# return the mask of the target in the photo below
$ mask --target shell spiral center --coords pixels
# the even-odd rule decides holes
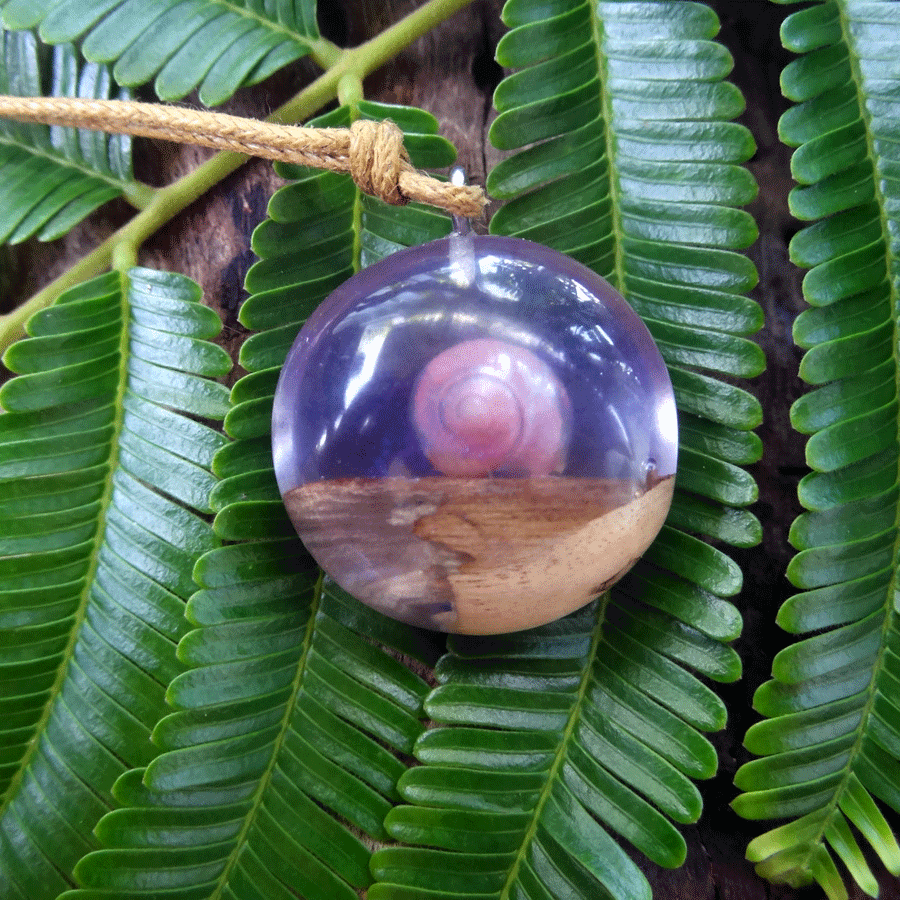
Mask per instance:
[[[564,468],[569,432],[569,411],[566,393],[546,363],[528,349],[501,340],[476,339],[460,343],[435,356],[420,375],[413,400],[413,421],[424,453],[435,469],[450,476],[482,476],[494,473],[530,475],[556,474]]]
[[[521,406],[512,390],[492,373],[477,372],[448,386],[440,402],[440,415],[443,426],[472,452],[479,453],[502,461],[515,447],[521,436],[523,427]]]

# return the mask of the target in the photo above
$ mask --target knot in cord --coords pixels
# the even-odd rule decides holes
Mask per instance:
[[[356,121],[349,129],[321,129],[280,125],[216,113],[120,100],[92,100],[77,98],[30,98],[0,95],[0,117],[177,141],[297,164],[350,173],[361,190],[396,206],[412,201],[440,207],[459,217],[478,217],[488,200],[478,187],[446,183],[416,170],[408,157],[400,128],[391,122]]]
[[[352,124],[350,131],[349,158],[350,175],[363,192],[374,195],[391,205],[405,205],[409,199],[401,190],[400,181],[403,171],[411,168],[408,154],[403,143],[403,133],[397,125],[389,121],[378,122],[359,120]]]

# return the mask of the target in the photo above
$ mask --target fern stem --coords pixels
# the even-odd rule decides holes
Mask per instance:
[[[122,433],[124,410],[123,398],[127,387],[130,331],[130,310],[128,294],[129,282],[124,272],[119,273],[119,291],[122,322],[118,350],[118,378],[112,408],[114,412],[113,432],[109,440],[109,454],[102,494],[98,501],[97,526],[92,541],[94,547],[80,593],[65,648],[60,656],[55,679],[46,696],[34,733],[43,734],[53,711],[54,704],[61,694],[88,609],[92,588],[100,561],[99,549],[104,539],[108,514],[114,489],[113,478],[116,471],[120,450],[119,437]],[[4,818],[30,768],[32,761],[39,752],[40,740],[33,740],[29,745],[0,803],[0,821]]]
[[[357,74],[352,72],[346,74],[340,81],[338,85],[338,97],[339,103],[343,106],[349,106],[356,107],[360,101],[364,99],[364,92],[362,80]]]
[[[144,210],[149,206],[160,189],[151,186],[145,183],[136,181],[127,185],[124,190],[123,195],[127,202],[138,210]]]
[[[542,813],[551,795],[552,787],[557,780],[561,769],[566,760],[568,748],[572,740],[573,734],[581,716],[584,702],[591,679],[593,662],[596,657],[602,636],[602,624],[605,620],[610,596],[608,590],[597,603],[597,612],[590,645],[585,657],[580,680],[574,696],[568,719],[560,734],[555,756],[548,770],[544,786],[536,802],[528,828],[522,840],[505,882],[499,893],[499,900],[508,900],[512,896],[522,864],[525,859],[537,832]]]
[[[609,163],[608,185],[612,223],[611,233],[614,237],[614,263],[612,273],[607,276],[620,292],[628,297],[625,283],[622,241],[623,231],[619,187],[613,164],[616,154],[612,125],[613,121],[613,113],[608,84],[608,74],[603,53],[603,24],[595,7],[591,6],[591,23],[596,51],[599,90],[602,113],[605,148],[604,154]]]
[[[324,70],[328,70],[337,65],[345,51],[336,44],[324,38],[321,38],[311,46],[310,55],[317,65]]]
[[[137,247],[171,219],[245,162],[247,158],[235,153],[226,152],[218,154],[192,172],[170,185],[157,190],[150,203],[130,221],[104,241],[90,253],[12,312],[0,318],[0,353],[4,351],[22,335],[25,324],[33,314],[51,304],[66,290],[107,270],[119,245]]]
[[[163,188],[155,189],[153,195],[141,192],[137,205],[147,203],[135,217],[103,242],[94,250],[12,312],[0,317],[0,354],[23,335],[25,324],[34,313],[50,305],[66,290],[95,276],[108,269],[117,246],[121,242],[137,247],[179,213],[246,162],[249,156],[223,150],[192,172]],[[430,0],[374,38],[358,47],[335,52],[322,44],[315,55],[316,60],[334,61],[330,68],[267,118],[267,123],[296,124],[308,118],[338,96],[338,86],[346,76],[361,80],[398,54],[407,46],[461,9],[470,4],[473,0]]]
[[[304,635],[301,654],[297,662],[296,673],[291,683],[289,700],[284,704],[285,712],[280,723],[278,734],[274,739],[268,764],[260,777],[258,786],[252,797],[240,831],[234,841],[234,848],[217,879],[214,887],[206,900],[219,900],[225,892],[231,873],[241,854],[264,800],[265,793],[271,782],[281,750],[290,731],[292,718],[298,696],[303,689],[309,656],[316,631],[318,612],[322,604],[325,573],[320,571],[313,590],[308,619]]]
[[[136,245],[130,242],[122,241],[115,246],[112,255],[112,268],[125,274],[138,263],[137,254],[138,249]]]
[[[358,188],[354,196],[352,221],[353,244],[351,261],[353,272],[358,273],[362,267],[361,257],[362,249],[363,219],[363,210],[362,193]],[[351,105],[351,117],[354,122],[359,118],[358,104],[354,101]],[[346,76],[342,83],[343,84],[347,81]],[[360,80],[359,84],[361,89],[362,85]]]
[[[119,231],[103,243],[39,292],[9,313],[0,317],[0,353],[3,353],[25,333],[25,325],[32,315],[54,302],[64,291],[101,273],[108,268],[115,242]]]

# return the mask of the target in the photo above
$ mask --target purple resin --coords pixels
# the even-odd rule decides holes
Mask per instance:
[[[452,563],[425,557],[420,522],[408,554],[402,542],[394,546],[384,529],[394,527],[392,502],[409,518],[408,498],[365,503],[355,496],[353,510],[337,495],[351,485],[381,492],[387,484],[420,487],[429,479],[511,479],[524,485],[551,480],[560,490],[585,485],[616,485],[614,508],[674,475],[677,451],[677,421],[672,388],[662,358],[641,320],[607,282],[576,262],[543,246],[512,238],[452,235],[448,238],[400,252],[362,271],[329,296],[308,320],[289,353],[276,392],[273,417],[273,452],[278,485],[301,535],[324,568],[348,590],[394,617],[455,631],[453,587],[438,590],[431,584],[456,574],[467,551]],[[289,500],[305,485],[317,491],[315,513]],[[322,512],[322,498],[332,487],[336,505]],[[367,527],[380,551],[363,546]],[[384,546],[392,546],[390,560],[382,559]]]

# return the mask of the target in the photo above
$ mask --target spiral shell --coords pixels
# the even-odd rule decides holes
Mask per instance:
[[[535,476],[560,474],[565,468],[571,429],[571,406],[567,393],[548,365],[531,351],[511,343],[489,338],[465,341],[442,352],[427,365],[419,377],[412,402],[414,425],[424,453],[434,468],[448,476],[482,476],[492,474]]]

